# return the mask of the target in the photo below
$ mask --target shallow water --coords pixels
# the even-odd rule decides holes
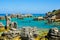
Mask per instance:
[[[23,27],[31,26],[32,27],[43,28],[50,29],[51,28],[56,27],[60,29],[60,25],[58,26],[52,24],[54,23],[48,24],[47,25],[47,20],[35,21],[33,21],[33,18],[35,17],[30,17],[32,18],[26,18],[22,19],[14,18],[11,19],[11,22],[17,22],[18,28]],[[4,20],[0,20],[0,22],[1,22],[5,25],[6,25],[6,21]],[[36,16],[36,15],[35,14],[35,16]]]

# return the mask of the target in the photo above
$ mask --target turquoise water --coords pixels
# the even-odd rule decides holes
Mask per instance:
[[[17,24],[18,28],[23,27],[31,26],[31,27],[44,28],[49,29],[55,27],[59,28],[60,30],[60,25],[58,26],[57,27],[54,23],[48,24],[47,25],[47,20],[35,21],[33,21],[33,18],[35,17],[30,17],[32,18],[26,18],[22,19],[14,18],[11,19],[11,22],[17,22]],[[5,25],[6,25],[6,21],[4,20],[0,20],[0,22],[1,22]],[[36,15],[35,14],[35,16],[36,16]]]

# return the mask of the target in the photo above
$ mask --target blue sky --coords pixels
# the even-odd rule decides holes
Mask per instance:
[[[49,11],[51,11],[55,9],[60,9],[60,0],[0,0],[0,13],[20,13],[18,12],[23,13],[45,13]]]

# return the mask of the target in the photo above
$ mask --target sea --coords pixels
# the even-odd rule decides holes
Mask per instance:
[[[48,24],[47,21],[47,20],[34,21],[34,19],[33,21],[34,17],[31,17],[29,18],[20,19],[16,18],[11,18],[11,22],[16,22],[18,27],[18,28],[25,27],[35,27],[39,28],[48,29],[56,27],[59,29],[60,29],[60,25],[58,25],[55,23]],[[42,16],[43,17],[47,15],[43,14],[31,14],[34,16],[39,17],[37,16]],[[0,20],[0,24],[1,22],[5,27],[6,23],[6,20]],[[0,16],[5,16],[7,14],[0,14]],[[9,15],[10,15],[10,14],[9,13]]]

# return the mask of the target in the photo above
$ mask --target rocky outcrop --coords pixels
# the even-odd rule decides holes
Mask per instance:
[[[14,38],[19,36],[21,39],[22,40],[35,40],[34,37],[35,39],[38,35],[39,34],[36,27],[31,28],[33,27],[24,27],[20,29],[12,28],[8,31],[6,33],[6,31],[2,33],[2,35],[0,36],[4,37],[8,37],[6,38],[12,40]]]
[[[30,14],[25,14],[24,17],[32,17],[34,15]]]
[[[20,36],[20,31],[18,29],[12,28],[7,32],[3,32],[1,36],[6,37],[11,40],[12,40],[12,38],[19,36]]]
[[[51,29],[50,29],[47,36],[48,38],[48,40],[60,40],[60,33],[58,29],[57,28],[53,28]]]
[[[56,10],[54,10],[51,12],[46,13],[45,19],[46,18],[47,19],[48,17],[49,21],[50,19],[52,23],[52,21],[55,22],[60,21],[60,9]]]
[[[15,14],[10,14],[11,19],[12,18],[16,18],[18,16]]]
[[[21,31],[21,36],[22,40],[34,40],[34,37],[37,37],[38,35],[37,29],[35,28],[27,27],[23,27]]]
[[[44,18],[42,17],[36,17],[38,18],[36,18],[32,19],[37,21],[40,20],[44,20]]]
[[[0,20],[5,20],[5,17],[4,16],[0,16]]]
[[[24,18],[24,15],[20,14],[17,14],[17,18],[22,19]]]

